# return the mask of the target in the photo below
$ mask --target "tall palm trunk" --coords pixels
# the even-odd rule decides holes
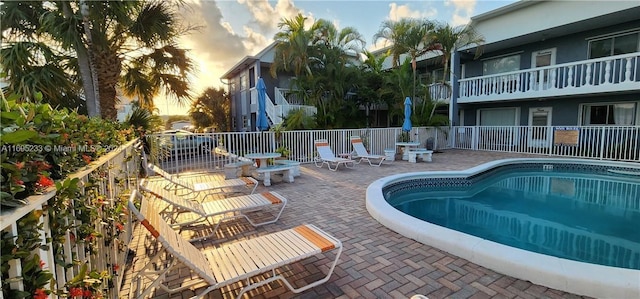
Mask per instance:
[[[115,106],[117,103],[117,93],[116,88],[121,72],[122,64],[120,59],[117,54],[112,52],[108,49],[101,50],[95,49],[94,53],[97,61],[96,68],[99,81],[100,105],[103,118],[115,120],[117,116],[117,110]]]
[[[88,97],[86,99],[87,103],[91,102],[95,109],[95,116],[101,116],[101,106],[98,100],[100,96],[99,87],[98,89],[99,79],[96,72],[94,56],[92,55],[91,51],[87,51],[87,57],[90,71],[91,79],[91,85],[93,96],[92,98]],[[89,8],[85,0],[80,0],[81,12],[83,19],[83,25],[88,44],[88,48],[91,48],[93,43],[91,29],[89,19]],[[87,91],[85,87],[85,94]]]
[[[72,44],[77,54],[79,70],[81,77],[88,114],[91,117],[96,116],[100,116],[100,108],[96,100],[96,96],[91,68],[90,58],[87,50],[80,37]],[[73,11],[70,5],[70,2],[62,1],[62,7],[65,18],[73,18]]]

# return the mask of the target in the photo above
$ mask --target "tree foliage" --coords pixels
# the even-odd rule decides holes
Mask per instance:
[[[189,115],[194,125],[199,128],[214,127],[218,131],[226,131],[230,130],[230,98],[227,92],[222,88],[207,88],[192,104],[189,111]]]
[[[20,94],[26,99],[41,91],[52,104],[75,108],[79,107],[86,108],[90,116],[97,115],[99,110],[104,118],[116,118],[116,89],[120,88],[127,96],[136,97],[145,108],[153,108],[153,98],[162,91],[179,102],[190,99],[187,76],[193,71],[192,61],[187,55],[187,51],[177,46],[177,38],[195,29],[181,24],[176,13],[183,1],[94,1],[79,0],[75,1],[7,1],[0,8],[3,44],[1,52],[3,73],[9,84],[9,90]]]

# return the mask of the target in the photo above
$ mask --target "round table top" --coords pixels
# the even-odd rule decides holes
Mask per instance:
[[[416,146],[420,145],[420,142],[396,142],[396,145],[401,146]]]
[[[269,152],[265,153],[257,153],[247,154],[243,156],[250,159],[263,159],[276,158],[281,157],[281,154],[280,153],[272,152]]]

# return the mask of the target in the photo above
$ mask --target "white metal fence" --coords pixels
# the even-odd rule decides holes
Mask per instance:
[[[147,136],[151,151],[151,162],[171,172],[198,171],[205,170],[210,171],[223,170],[224,164],[228,161],[228,157],[212,153],[212,149],[217,146],[223,147],[229,152],[240,156],[251,153],[272,152],[281,147],[286,147],[289,152],[288,159],[294,160],[304,163],[312,163],[315,156],[314,139],[327,139],[335,154],[349,153],[353,151],[350,141],[350,136],[360,136],[370,152],[382,155],[385,149],[395,148],[395,143],[402,130],[401,128],[364,128],[357,129],[315,130],[285,131],[277,137],[274,131],[254,132],[235,132],[196,134],[187,137],[199,144],[204,140],[209,140],[206,146],[196,146],[192,143],[171,142],[173,135],[156,134]],[[449,147],[449,128],[442,129],[419,127],[414,127],[410,133],[411,140],[420,142],[422,147],[438,149],[444,149]]]
[[[410,140],[420,142],[420,147],[437,150],[452,149],[463,149],[569,157],[617,160],[640,162],[640,126],[597,126],[575,127],[519,126],[462,126],[460,127],[415,127],[410,133]],[[241,156],[249,153],[272,152],[281,147],[286,147],[289,152],[288,159],[311,164],[315,156],[314,139],[327,139],[335,154],[352,153],[352,147],[348,138],[356,135],[361,137],[369,151],[375,154],[383,154],[385,149],[396,149],[395,142],[402,131],[401,128],[365,128],[355,129],[285,131],[278,137],[273,131],[257,132],[234,132],[203,134],[195,134],[189,138],[210,140],[208,147],[192,147],[188,149],[167,141],[171,139],[171,135],[150,135],[148,140],[152,147],[151,161],[171,172],[194,171],[213,171],[222,169],[228,158],[210,152],[216,146],[224,147],[227,151]]]
[[[553,156],[614,160],[640,162],[640,126],[590,126],[570,127],[558,126],[554,127],[540,126],[469,126],[452,128],[451,147],[461,149],[493,151],[518,153],[539,154]]]
[[[131,238],[131,220],[124,222],[122,229],[111,227],[105,220],[94,223],[82,223],[82,219],[88,215],[76,215],[73,205],[95,205],[98,219],[106,219],[111,216],[106,211],[113,207],[123,194],[136,186],[140,164],[139,154],[134,150],[134,140],[97,160],[85,169],[73,174],[68,178],[77,178],[81,181],[79,193],[84,194],[92,192],[104,197],[104,202],[66,202],[70,215],[63,219],[43,212],[38,218],[43,227],[41,234],[41,247],[33,252],[44,262],[43,267],[51,272],[55,280],[54,289],[65,289],[67,283],[82,274],[82,265],[86,262],[89,270],[105,271],[101,290],[105,298],[119,298],[118,287],[121,283],[126,263],[127,244]],[[59,200],[57,192],[54,190],[45,194],[28,197],[28,205],[14,209],[3,209],[0,213],[0,222],[3,233],[8,233],[8,238],[16,238],[20,233],[20,221],[31,212],[45,210],[46,205],[52,205],[52,200]],[[10,261],[9,277],[12,281],[10,288],[14,290],[24,290],[23,275],[23,263],[18,258]],[[59,242],[63,243],[61,248],[53,245],[52,240],[54,222],[69,228]],[[90,225],[94,231],[103,237],[89,243],[90,239],[80,239],[85,233],[82,229]],[[4,297],[0,292],[0,298]]]

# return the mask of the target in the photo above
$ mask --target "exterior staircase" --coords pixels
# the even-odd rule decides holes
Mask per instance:
[[[290,104],[286,99],[287,95],[291,90],[275,87],[275,100],[272,100],[267,93],[266,100],[266,108],[267,116],[270,122],[270,125],[276,125],[282,123],[285,117],[290,111],[300,109],[304,110],[307,115],[314,115],[317,111],[317,107],[306,105],[302,105],[298,103],[294,104]],[[251,93],[252,103],[257,104],[257,89],[252,88]]]

